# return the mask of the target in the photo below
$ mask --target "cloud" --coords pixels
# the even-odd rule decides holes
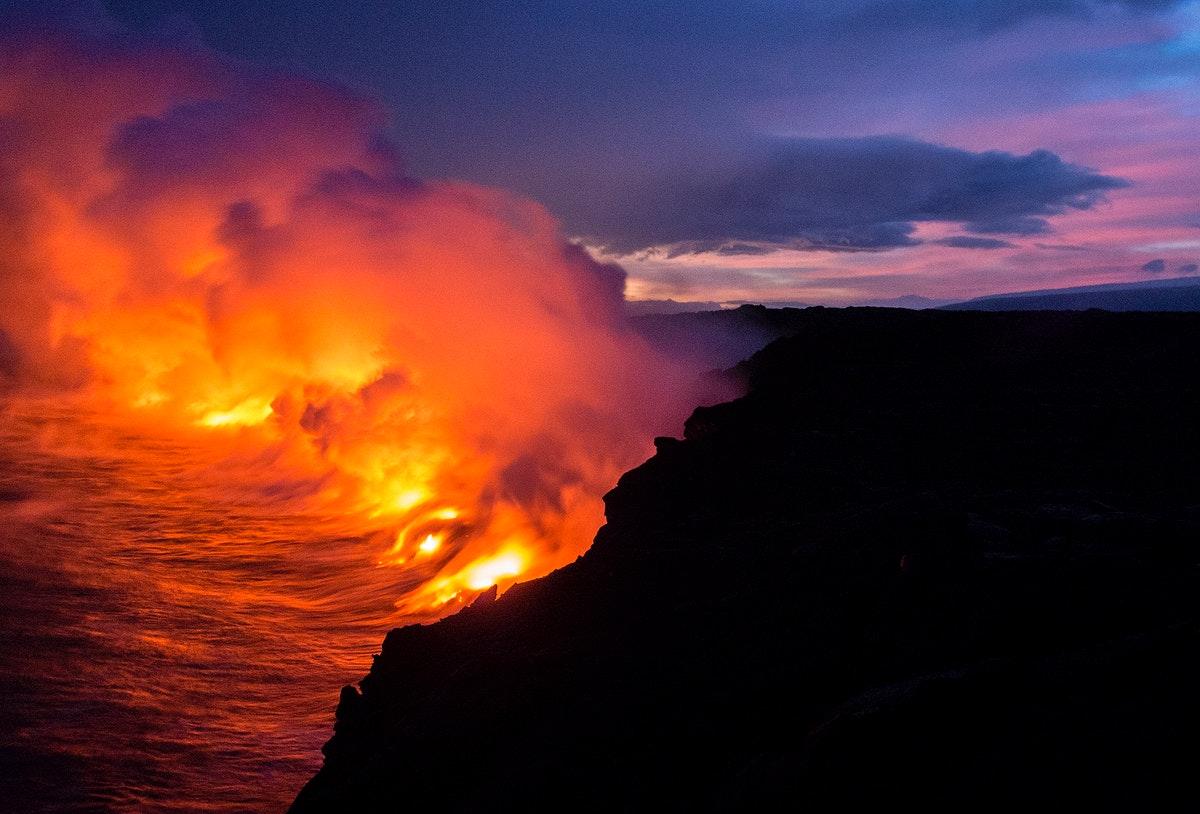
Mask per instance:
[[[955,235],[940,240],[928,241],[934,244],[953,248],[976,249],[989,249],[1008,248],[1015,245],[1007,241],[994,238],[978,237],[966,235]]]
[[[768,254],[772,251],[771,247],[759,244],[737,243],[731,243],[720,246],[716,251],[717,254],[724,256],[751,256]]]
[[[703,150],[733,148],[765,133],[829,134],[903,132],[937,136],[989,110],[1005,116],[1154,86],[1163,79],[1179,84],[1196,72],[1181,54],[1163,47],[1181,25],[1175,17],[1124,12],[1165,10],[1167,1],[1043,0],[852,0],[738,3],[731,0],[534,4],[514,15],[508,2],[290,4],[285,25],[265,25],[277,3],[251,0],[241,3],[186,3],[199,37],[251,62],[303,67],[312,76],[334,76],[387,97],[395,108],[390,127],[414,170],[427,177],[460,177],[527,193],[574,226],[607,194],[610,180],[620,189],[669,160],[701,160]],[[109,2],[119,23],[156,33],[171,20],[172,4]]]
[[[1142,271],[1150,273],[1161,273],[1165,271],[1166,267],[1166,261],[1163,259],[1154,259],[1141,266]]]
[[[1040,243],[1033,243],[1036,248],[1048,251],[1069,252],[1082,252],[1089,251],[1089,248],[1085,246],[1069,244],[1062,244]]]
[[[1195,263],[1181,264],[1178,270],[1181,275],[1189,275],[1196,274],[1200,267]]]
[[[835,139],[796,138],[767,140],[749,146],[739,154],[714,155],[698,169],[676,170],[626,190],[618,205],[581,213],[570,226],[579,236],[617,255],[668,246],[670,255],[707,252],[742,243],[806,250],[875,251],[919,244],[913,236],[916,222],[960,222],[969,232],[991,235],[1033,235],[1049,231],[1047,217],[1095,206],[1109,191],[1126,186],[1126,182],[1067,162],[1045,149],[1021,155],[998,151],[974,152],[895,136]]]
[[[1034,236],[1047,234],[1051,231],[1049,223],[1045,218],[1021,215],[1013,215],[966,224],[966,229],[979,234],[1004,234],[1020,236]]]

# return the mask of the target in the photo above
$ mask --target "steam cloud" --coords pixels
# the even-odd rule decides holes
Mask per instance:
[[[563,241],[557,222],[539,205],[493,188],[408,177],[385,137],[385,111],[342,90],[290,76],[266,75],[199,51],[40,36],[0,42],[0,371],[11,397],[72,399],[132,424],[186,434],[242,433],[238,442],[277,450],[272,460],[298,483],[311,484],[305,499],[380,529],[385,561],[420,571],[423,588],[404,601],[413,609],[440,607],[489,585],[559,566],[585,549],[601,519],[599,496],[644,453],[650,434],[680,417],[670,403],[678,381],[620,322],[624,274]]]

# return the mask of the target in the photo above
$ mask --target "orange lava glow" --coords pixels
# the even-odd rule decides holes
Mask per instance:
[[[69,41],[5,49],[0,64],[0,252],[0,370],[11,398],[51,400],[133,432],[203,439],[230,452],[222,466],[230,491],[271,483],[263,498],[343,518],[378,544],[372,555],[382,567],[410,571],[419,586],[396,597],[399,610],[416,615],[445,612],[484,589],[545,573],[585,551],[602,520],[601,494],[646,453],[650,435],[678,422],[678,382],[620,323],[621,273],[565,243],[556,222],[538,204],[492,189],[450,181],[416,181],[406,176],[380,133],[386,120],[373,105],[336,89],[293,78],[265,76],[189,51],[78,53]]]

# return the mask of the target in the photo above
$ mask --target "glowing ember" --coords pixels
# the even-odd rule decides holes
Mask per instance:
[[[426,494],[423,490],[417,489],[407,489],[401,491],[391,502],[392,506],[397,510],[403,512],[411,509],[420,503],[426,498]]]
[[[478,562],[467,570],[464,581],[467,586],[474,590],[481,590],[496,584],[506,578],[514,577],[520,574],[525,566],[520,555],[514,552],[509,552]]]
[[[263,422],[271,415],[272,411],[271,405],[260,400],[250,399],[229,410],[209,412],[199,422],[202,426],[213,427],[247,425],[255,425]],[[167,397],[160,394],[158,400],[149,402],[149,404],[161,403]],[[134,402],[134,406],[147,406],[146,402],[140,400]]]

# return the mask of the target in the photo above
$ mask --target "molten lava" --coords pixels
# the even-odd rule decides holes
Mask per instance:
[[[556,222],[539,205],[498,190],[450,181],[419,181],[405,175],[383,135],[386,120],[375,106],[340,90],[289,77],[269,76],[196,52],[42,40],[5,42],[0,54],[0,368],[12,401],[64,405],[135,434],[181,438],[226,450],[220,470],[227,487],[280,507],[340,518],[375,543],[374,560],[412,575],[396,604],[408,615],[440,613],[482,590],[554,569],[583,552],[603,518],[599,498],[643,454],[650,435],[678,421],[675,379],[620,323],[623,274],[564,241]]]

